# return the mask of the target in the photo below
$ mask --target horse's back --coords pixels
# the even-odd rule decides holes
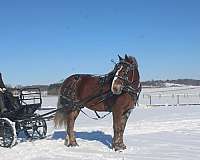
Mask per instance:
[[[91,74],[75,74],[73,75],[72,75],[66,78],[62,84],[60,89],[60,93],[61,95],[65,95],[67,91],[67,89],[72,88],[70,89],[74,88],[72,89],[76,92],[75,90],[79,88],[82,88],[83,86],[92,85],[93,82],[96,82],[97,78],[97,77]]]

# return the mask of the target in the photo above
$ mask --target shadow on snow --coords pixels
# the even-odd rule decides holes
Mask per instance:
[[[79,138],[84,140],[93,141],[95,140],[98,141],[107,146],[111,149],[112,147],[112,136],[104,133],[105,132],[99,131],[93,131],[91,132],[75,132],[76,138]],[[55,131],[51,138],[52,139],[56,140],[61,139],[63,139],[64,140],[66,136],[66,132],[64,131]]]

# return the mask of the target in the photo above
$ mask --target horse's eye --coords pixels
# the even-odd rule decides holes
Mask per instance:
[[[126,70],[122,70],[122,74],[126,75],[125,74],[127,73]]]

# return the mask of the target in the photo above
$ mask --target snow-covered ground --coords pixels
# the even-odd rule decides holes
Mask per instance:
[[[142,107],[146,105],[141,103],[141,106],[136,107],[133,111],[128,121],[124,136],[125,144],[127,145],[127,149],[122,152],[116,152],[111,149],[112,137],[113,133],[112,126],[112,115],[110,115],[104,119],[97,121],[85,117],[81,112],[76,122],[75,131],[76,129],[77,142],[79,143],[79,147],[71,148],[64,146],[65,128],[55,129],[52,121],[48,121],[48,134],[45,139],[32,141],[27,141],[18,139],[18,144],[12,148],[0,148],[0,160],[76,160],[200,160],[200,106],[192,106],[154,107],[150,108]],[[48,108],[55,107],[57,102],[57,97],[43,97],[43,108]],[[93,116],[93,112],[87,110],[86,112]]]

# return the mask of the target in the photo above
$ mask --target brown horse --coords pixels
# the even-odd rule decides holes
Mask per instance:
[[[138,99],[139,94],[141,90],[140,80],[137,61],[134,57],[128,56],[126,54],[124,59],[119,56],[119,61],[111,72],[103,76],[97,76],[86,74],[79,74],[73,75],[67,78],[63,83],[60,89],[60,93],[58,103],[58,108],[61,108],[61,110],[57,111],[55,117],[55,125],[60,127],[63,123],[67,128],[68,140],[66,136],[65,145],[70,146],[77,146],[74,130],[74,124],[77,117],[82,107],[86,107],[94,111],[108,111],[112,112],[113,116],[113,126],[114,134],[112,146],[115,151],[118,150],[126,149],[123,140],[123,135],[127,120]]]

